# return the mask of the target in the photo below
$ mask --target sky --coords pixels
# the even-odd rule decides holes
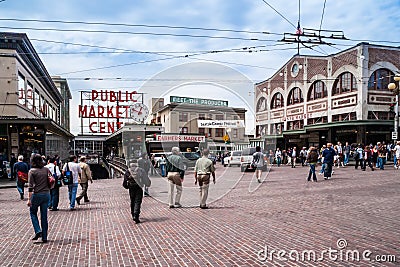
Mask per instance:
[[[135,90],[144,94],[144,101],[147,105],[151,97],[165,97],[167,102],[170,95],[227,100],[230,106],[247,108],[246,132],[251,133],[254,127],[254,84],[269,78],[293,56],[297,53],[297,44],[280,42],[285,33],[295,33],[300,18],[300,28],[342,31],[348,40],[334,40],[331,46],[324,45],[301,49],[300,54],[321,56],[337,53],[364,41],[375,44],[400,46],[400,0],[348,0],[344,1],[322,0],[285,1],[277,0],[195,0],[191,1],[165,0],[128,1],[124,0],[103,1],[87,0],[61,0],[57,1],[35,0],[2,0],[0,4],[0,31],[26,33],[50,74],[60,76],[67,79],[73,98],[71,104],[71,133],[79,134],[78,106],[80,102],[80,91],[101,90]]]

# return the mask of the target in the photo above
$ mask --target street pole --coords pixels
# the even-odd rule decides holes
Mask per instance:
[[[399,93],[396,94],[395,107],[395,111],[394,128],[394,132],[398,133],[398,127],[399,111],[399,105],[398,107],[399,101]],[[400,87],[400,81],[399,83],[398,88]]]
[[[396,74],[394,77],[394,79],[395,83],[391,83],[388,85],[388,89],[393,91],[395,95],[395,105],[394,112],[395,110],[394,127],[394,131],[396,134],[398,140],[400,138],[397,136],[398,132],[399,114],[399,103],[400,85],[400,74]],[[397,81],[397,85],[396,83]]]

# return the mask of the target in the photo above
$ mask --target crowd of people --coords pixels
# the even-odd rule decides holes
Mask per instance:
[[[310,169],[309,175],[307,180],[310,181],[312,176],[313,180],[317,181],[315,173],[315,167],[319,164],[322,166],[319,174],[324,176],[325,180],[330,178],[334,172],[332,167],[344,167],[349,164],[349,160],[353,158],[355,162],[355,169],[360,168],[363,172],[369,167],[373,172],[376,168],[383,170],[388,160],[393,160],[393,165],[395,169],[400,169],[400,141],[398,141],[394,144],[385,144],[385,142],[377,142],[374,146],[374,144],[365,145],[361,144],[351,145],[347,142],[343,145],[340,141],[335,145],[331,143],[324,145],[319,149],[315,147],[311,146],[309,148],[303,147],[300,150],[294,147],[281,151],[279,147],[274,151],[270,150],[267,156],[268,162],[270,164],[275,164],[279,168],[282,164],[289,165],[294,168],[298,165],[304,166],[309,165]]]
[[[37,240],[41,238],[43,243],[47,243],[48,222],[47,215],[47,211],[59,211],[59,200],[60,188],[63,184],[68,187],[69,210],[75,210],[75,201],[79,206],[82,198],[85,202],[89,202],[87,191],[89,181],[93,182],[92,174],[84,156],[80,157],[79,162],[77,156],[71,155],[68,162],[62,165],[58,156],[46,157],[36,153],[31,156],[28,162],[25,162],[23,155],[18,155],[17,162],[12,165],[12,175],[11,179],[16,180],[18,192],[21,200],[25,200],[25,184],[28,183],[28,191],[27,206],[29,207],[31,220],[35,234],[32,240]],[[49,184],[49,176],[53,177],[55,181],[54,185]],[[77,197],[78,185],[81,184],[81,193]],[[39,222],[38,212],[40,208],[40,224]]]

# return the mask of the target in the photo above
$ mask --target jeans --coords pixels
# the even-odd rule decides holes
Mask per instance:
[[[60,187],[56,186],[54,188],[50,190],[50,195],[49,202],[48,206],[51,207],[56,210],[58,209],[59,199],[59,188]]]
[[[347,165],[349,161],[350,153],[345,153],[344,156],[344,165]]]
[[[332,176],[332,172],[333,162],[328,162],[324,164],[325,166],[324,173],[324,177],[326,178],[330,178]]]
[[[278,157],[277,156],[276,161],[278,167],[281,165],[282,161],[280,157]]]
[[[33,194],[31,199],[30,214],[31,219],[35,234],[42,232],[42,240],[47,240],[48,225],[47,212],[50,195],[49,193],[39,193],[37,194]],[[39,220],[37,214],[39,206],[40,207],[41,227],[40,229]]]
[[[16,184],[17,184],[17,188],[18,192],[22,195],[24,194],[24,187],[25,183],[20,182],[19,183],[18,178]]]
[[[320,172],[322,175],[324,172],[326,167],[326,163],[322,163],[322,166]]]
[[[141,187],[137,185],[133,188],[130,188],[129,191],[130,198],[131,204],[131,213],[133,218],[138,219],[140,214],[140,210],[143,196],[143,191]]]
[[[160,164],[161,174],[162,177],[165,177],[166,175],[166,165],[164,164]]]
[[[72,183],[74,184],[69,184],[68,187],[69,197],[70,203],[70,207],[72,210],[75,206],[76,197],[78,188],[78,183]]]
[[[317,181],[317,178],[315,172],[315,164],[309,164],[310,168],[309,174],[308,177],[308,181],[311,181],[311,176],[313,176],[313,180],[316,181]]]
[[[378,165],[381,170],[385,169],[384,168],[384,158],[382,157],[378,157]]]

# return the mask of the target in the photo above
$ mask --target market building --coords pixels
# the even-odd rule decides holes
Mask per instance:
[[[196,135],[203,136],[205,141],[210,149],[216,151],[231,150],[235,143],[248,143],[248,139],[245,133],[245,117],[246,109],[240,108],[230,107],[228,101],[224,100],[210,99],[205,99],[177,96],[170,96],[170,104],[164,104],[164,98],[155,98],[151,99],[151,123],[160,124],[165,130],[165,134],[188,135]]]
[[[380,141],[393,142],[391,134],[394,130],[394,114],[391,110],[396,100],[395,95],[388,88],[388,84],[392,82],[395,74],[399,72],[400,66],[400,48],[362,43],[335,54],[323,56],[295,55],[270,78],[255,85],[256,129],[257,136],[263,139],[266,147],[275,147],[286,148],[290,146],[320,146],[328,142],[343,142],[368,144]]]
[[[59,77],[52,79],[25,33],[14,33],[2,32],[0,36],[0,69],[2,74],[0,81],[0,151],[4,160],[10,159],[10,154],[23,155],[27,160],[33,152],[47,155],[59,154],[62,158],[68,157],[69,143],[73,136],[69,131],[69,101],[71,97],[66,80]]]

